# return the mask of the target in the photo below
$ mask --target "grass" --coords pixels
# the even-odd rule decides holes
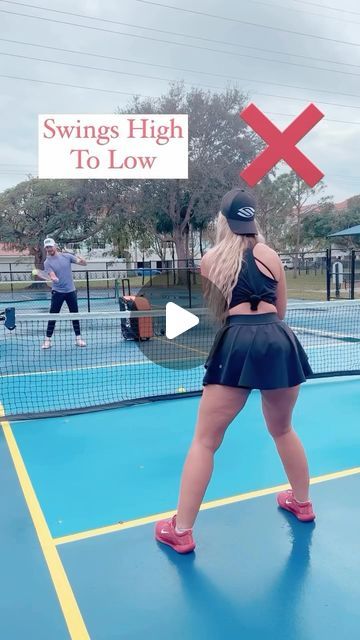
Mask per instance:
[[[293,271],[287,271],[286,275],[288,294],[289,299],[294,298],[305,300],[326,300],[326,273],[321,274],[319,271],[316,275],[312,272],[307,274],[303,272],[294,279]],[[349,285],[344,283],[340,288],[340,298],[345,299],[349,299]],[[331,281],[331,297],[335,298],[335,284]],[[359,291],[355,289],[355,297],[358,297]]]
[[[287,271],[286,276],[288,295],[289,298],[294,298],[308,300],[326,300],[326,273],[317,273],[316,275],[313,273],[302,273],[295,278],[293,271]]]

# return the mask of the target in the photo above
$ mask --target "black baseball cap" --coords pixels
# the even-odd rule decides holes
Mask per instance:
[[[255,215],[256,203],[253,197],[243,189],[239,188],[234,188],[225,194],[222,199],[220,209],[221,213],[225,216],[232,232],[239,235],[258,234],[258,231],[255,224]]]

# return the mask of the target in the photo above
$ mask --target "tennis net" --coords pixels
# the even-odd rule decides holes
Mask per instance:
[[[197,326],[173,340],[166,339],[165,310],[129,312],[71,314],[64,312],[56,315],[16,313],[16,327],[10,331],[1,321],[0,332],[0,354],[1,360],[0,399],[7,417],[15,419],[71,413],[113,407],[124,404],[199,393],[202,387],[203,367],[218,328],[206,309],[192,309],[200,320]],[[327,303],[306,303],[289,305],[286,319],[307,351],[315,377],[339,375],[360,374],[360,301],[342,301]],[[143,319],[151,323],[152,338],[140,341],[128,338],[136,334]],[[48,321],[57,319],[51,349],[42,349]],[[86,341],[86,348],[76,347],[72,320],[80,321],[81,335]]]

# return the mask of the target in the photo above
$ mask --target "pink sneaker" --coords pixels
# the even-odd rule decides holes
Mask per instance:
[[[182,533],[178,533],[175,531],[176,521],[176,514],[169,520],[162,520],[156,523],[155,530],[155,537],[158,541],[171,547],[176,551],[183,554],[191,552],[195,549],[195,545],[192,534],[192,530],[188,530]]]
[[[292,490],[286,490],[281,492],[277,496],[277,501],[280,507],[291,512],[301,521],[313,521],[316,517],[313,511],[311,500],[303,504],[299,504],[297,500],[294,497]]]

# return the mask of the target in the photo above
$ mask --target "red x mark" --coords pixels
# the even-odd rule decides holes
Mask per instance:
[[[269,144],[239,175],[246,181],[249,186],[253,187],[282,159],[312,188],[325,176],[295,145],[325,116],[314,104],[310,104],[282,133],[260,110],[256,105],[251,104],[240,113],[240,117]]]

